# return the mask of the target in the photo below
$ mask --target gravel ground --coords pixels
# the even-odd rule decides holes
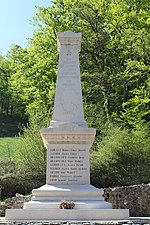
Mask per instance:
[[[26,222],[28,221],[21,222],[21,221],[16,222],[12,221],[11,222],[7,221],[4,220],[4,217],[0,217],[0,225],[33,225],[133,225],[150,225],[150,217],[129,218],[131,219],[128,221],[85,221],[87,222],[83,221],[51,221],[36,222],[30,221]]]

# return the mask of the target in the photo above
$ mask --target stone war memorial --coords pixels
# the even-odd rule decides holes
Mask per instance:
[[[45,146],[47,150],[47,160],[46,183],[45,185],[32,191],[33,196],[31,201],[24,203],[23,209],[7,209],[5,219],[9,221],[39,221],[62,220],[129,220],[129,209],[112,209],[112,205],[104,200],[103,195],[103,191],[91,185],[90,184],[89,150],[94,140],[96,132],[95,128],[88,128],[84,119],[81,85],[79,59],[79,53],[81,45],[81,33],[76,33],[69,31],[62,33],[57,33],[57,43],[59,54],[59,62],[53,116],[49,128],[41,128],[41,135]]]

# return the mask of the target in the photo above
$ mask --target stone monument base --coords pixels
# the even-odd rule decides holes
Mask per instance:
[[[81,210],[75,209],[63,209],[65,210],[59,209],[12,209],[6,211],[6,215],[5,220],[10,221],[40,221],[65,220],[75,220],[79,221],[92,220],[107,220],[105,221],[112,220],[129,220],[128,210],[126,209],[79,209]]]
[[[39,221],[44,220],[42,221],[49,220],[129,220],[129,209],[112,209],[111,203],[105,202],[103,196],[103,191],[98,189],[91,185],[64,185],[45,185],[37,189],[33,189],[33,196],[30,202],[24,203],[23,209],[6,209],[6,220],[11,221],[11,220],[16,221],[28,220]],[[61,201],[72,201],[75,205],[74,209],[59,209]]]

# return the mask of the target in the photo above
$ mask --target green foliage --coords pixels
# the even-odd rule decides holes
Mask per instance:
[[[37,175],[40,180],[44,178],[45,177],[46,165],[46,150],[43,145],[42,139],[40,135],[40,126],[31,122],[27,128],[26,127],[22,128],[24,129],[24,133],[23,135],[19,137],[19,140],[16,152],[15,153],[14,158],[19,168],[20,172],[21,173],[25,175],[26,173],[28,174],[32,174],[33,178],[33,179],[37,179]]]
[[[12,107],[11,104],[11,96],[9,92],[9,87],[8,82],[10,75],[10,70],[9,65],[7,61],[4,57],[0,55],[0,97],[1,95],[0,102],[0,114],[8,115],[9,113],[11,114]]]
[[[14,196],[17,192],[21,191],[25,192],[24,184],[23,179],[21,179],[18,173],[17,167],[15,163],[15,162],[10,159],[7,159],[5,158],[0,160],[0,185],[2,189],[2,192],[0,197],[3,199],[4,198]]]
[[[33,111],[37,111],[42,115],[43,109],[52,114],[58,61],[58,55],[56,43],[56,33],[58,32],[69,30],[82,33],[82,46],[80,55],[80,59],[82,78],[83,94],[85,109],[91,108],[93,118],[89,118],[90,125],[94,117],[101,111],[107,121],[111,118],[119,123],[122,127],[127,126],[131,128],[136,128],[138,123],[143,124],[149,122],[149,65],[149,30],[148,0],[143,0],[145,2],[121,0],[113,1],[107,0],[103,1],[93,0],[74,1],[68,0],[56,0],[49,8],[39,7],[33,19],[33,24],[36,28],[32,38],[29,41],[29,45],[25,50],[15,45],[10,51],[8,57],[11,68],[11,77],[9,82],[10,88],[15,104],[19,106],[23,109],[25,108],[28,115]]]
[[[0,169],[1,167],[0,172],[0,176],[4,176],[4,175],[13,173],[14,171],[15,169],[16,171],[16,166],[14,161],[9,158],[9,159],[4,158],[0,160]]]
[[[149,169],[150,163],[150,137],[147,130],[143,128],[139,130],[133,131],[129,131],[125,129],[121,129],[117,127],[111,127],[107,132],[107,134],[99,144],[97,152],[91,152],[91,180],[94,185],[101,187],[117,186],[126,185],[130,185],[144,183],[148,183],[150,179]]]
[[[7,137],[5,138],[0,138],[0,152],[1,158],[7,158],[11,159],[13,158],[13,154],[16,150],[17,142],[18,144],[19,138],[17,137],[13,137],[11,138]]]
[[[1,169],[0,180],[2,188],[3,188],[2,193],[2,198],[7,197],[11,197],[17,192],[24,194],[29,193],[33,188],[41,186],[45,183],[46,163],[46,149],[44,148],[42,140],[40,134],[40,128],[47,126],[46,122],[42,121],[48,121],[48,119],[39,118],[39,116],[34,115],[33,120],[30,119],[30,123],[27,127],[23,127],[23,135],[20,135],[17,140],[16,150],[11,160],[2,160],[0,164]],[[36,125],[39,123],[41,125]]]
[[[3,164],[5,164],[5,173],[2,175],[0,175],[0,184],[2,189],[1,198],[4,199],[10,197],[15,196],[16,193],[29,194],[33,188],[36,188],[40,186],[45,183],[41,180],[40,180],[38,176],[34,177],[34,180],[33,178],[33,174],[28,173],[24,174],[23,174],[19,172],[21,171],[17,170],[17,166],[13,166],[15,165],[15,163],[11,161],[11,165],[9,162],[9,170],[14,170],[9,172],[11,173],[6,173],[8,170],[8,161],[3,161]],[[1,160],[0,165],[1,167],[2,162]]]
[[[2,198],[10,197],[14,195],[16,192],[20,193],[25,194],[29,193],[32,189],[40,186],[45,183],[46,161],[46,149],[44,148],[42,140],[40,134],[40,127],[47,127],[49,122],[49,115],[43,113],[43,117],[39,117],[38,113],[30,117],[30,122],[27,126],[22,128],[23,130],[23,134],[16,138],[1,138],[0,141],[1,146],[0,150],[2,151],[3,158],[0,162],[0,183],[2,187]],[[11,147],[10,148],[6,157],[5,156],[7,152],[7,146]],[[13,154],[12,152],[13,149]]]
[[[56,62],[57,61],[53,58],[56,57],[55,51],[56,53],[56,47],[52,55],[53,50],[52,48],[50,52],[46,44],[47,49],[44,50],[44,43],[45,40],[49,46],[48,40],[52,40],[46,37],[46,41],[42,34],[35,34],[34,41],[27,49],[17,48],[11,50],[9,54],[9,61],[12,67],[12,72],[9,84],[10,86],[11,93],[14,99],[18,99],[15,103],[21,106],[19,107],[25,108],[27,114],[29,115],[34,111],[38,111],[40,115],[46,111],[52,111],[53,105],[54,94],[55,86]],[[54,49],[54,44],[52,43],[51,45]],[[42,43],[42,45],[39,44]]]

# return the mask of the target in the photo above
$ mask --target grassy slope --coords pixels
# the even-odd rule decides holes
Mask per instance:
[[[19,140],[18,133],[19,131],[20,133],[19,126],[21,124],[26,124],[26,120],[16,116],[4,116],[0,115],[0,159],[6,158],[9,159],[13,156],[13,154],[16,149],[16,145]]]
[[[13,155],[13,153],[14,153],[16,149],[16,145],[19,140],[19,137],[3,137],[5,138],[0,138],[0,159],[5,158],[6,158],[10,159]]]

